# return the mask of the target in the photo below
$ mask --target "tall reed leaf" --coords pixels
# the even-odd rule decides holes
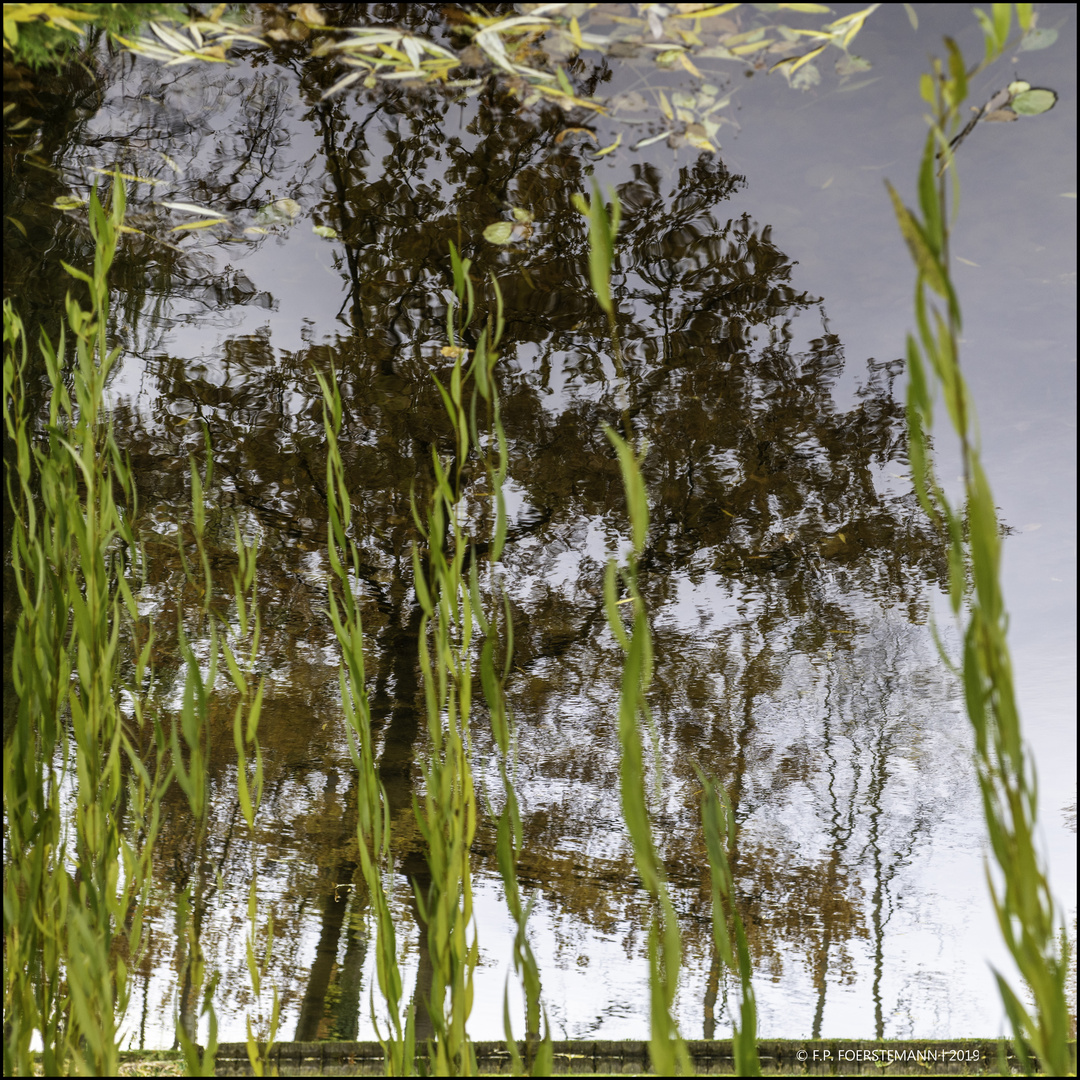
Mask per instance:
[[[687,1048],[673,1014],[681,962],[681,939],[675,911],[670,899],[664,869],[654,843],[647,801],[643,749],[639,720],[653,728],[646,695],[652,676],[652,641],[644,604],[638,585],[638,562],[642,555],[648,527],[648,510],[640,459],[618,434],[606,426],[605,431],[619,458],[634,543],[621,576],[631,613],[632,629],[627,635],[619,603],[614,600],[615,561],[609,563],[606,607],[609,624],[625,652],[619,707],[620,789],[623,814],[632,842],[636,866],[644,886],[660,911],[653,914],[649,931],[650,1059],[657,1075],[689,1074],[693,1072]],[[661,782],[657,761],[657,785]]]
[[[734,903],[734,884],[726,849],[736,842],[736,825],[734,815],[723,790],[718,791],[713,781],[697,770],[703,788],[702,807],[703,828],[709,864],[712,894],[712,921],[715,945],[724,965],[739,976],[742,997],[738,1020],[733,1017],[733,1053],[735,1074],[741,1076],[761,1076],[761,1070],[756,1037],[756,1000],[751,981],[752,969],[745,929]],[[735,933],[735,950],[733,954],[728,926],[729,918]]]
[[[40,1041],[42,1070],[51,1075],[75,1071],[111,1075],[117,1072],[119,1033],[129,998],[128,963],[140,963],[153,846],[159,823],[157,806],[170,779],[160,729],[154,736],[159,756],[149,769],[139,758],[133,736],[145,719],[143,679],[149,654],[148,644],[137,654],[134,682],[125,680],[120,640],[138,640],[136,596],[144,566],[132,523],[137,517],[136,485],[105,413],[105,387],[119,350],[107,350],[108,280],[125,209],[124,185],[117,179],[107,211],[94,190],[88,209],[95,254],[93,273],[67,267],[90,295],[88,308],[69,295],[65,303],[69,338],[62,329],[56,345],[44,333],[38,346],[50,388],[47,426],[27,412],[30,361],[23,326],[9,301],[4,306],[4,421],[13,449],[7,468],[7,495],[13,518],[12,568],[18,599],[11,671],[17,701],[11,730],[5,732],[4,795],[5,1073],[30,1073],[34,1066],[30,1045]],[[121,704],[126,694],[135,714],[126,716]]]
[[[384,1067],[388,1076],[413,1075],[413,1019],[411,1011],[403,1022],[401,1008],[403,985],[398,959],[395,929],[383,878],[390,869],[389,809],[375,761],[364,653],[363,619],[357,600],[361,575],[359,553],[348,532],[351,519],[351,504],[340,445],[343,405],[337,374],[332,367],[328,377],[316,372],[323,399],[324,428],[327,438],[327,462],[328,556],[333,577],[328,594],[328,611],[340,649],[339,682],[350,755],[357,774],[357,836],[361,870],[376,925],[376,978],[391,1024],[385,1038],[376,1023],[375,1028],[384,1053]],[[372,1016],[375,1020],[374,998],[372,994]]]
[[[967,711],[975,734],[975,762],[991,848],[1001,878],[987,872],[991,896],[1002,934],[1035,1003],[1032,1015],[1000,973],[994,972],[1012,1028],[1017,1055],[1027,1073],[1037,1068],[1053,1075],[1075,1075],[1076,1064],[1065,992],[1067,965],[1059,912],[1051,896],[1043,862],[1034,845],[1037,800],[1034,769],[1022,735],[1006,638],[1007,618],[1000,585],[1000,530],[993,498],[974,434],[974,410],[959,365],[960,311],[949,269],[950,204],[942,173],[957,162],[953,151],[970,80],[1004,52],[1011,27],[1011,4],[993,4],[991,15],[975,10],[986,39],[984,62],[969,73],[957,44],[946,38],[947,65],[936,59],[921,84],[922,96],[934,108],[917,183],[922,217],[905,206],[892,185],[887,186],[900,227],[918,271],[914,298],[918,336],[909,336],[907,350],[909,381],[907,415],[913,480],[921,505],[946,534],[949,543],[950,599],[954,614],[964,614],[962,677]],[[934,477],[927,433],[932,429],[933,385],[941,388],[949,418],[960,442],[964,475],[964,504],[955,509]],[[1015,5],[1023,33],[1032,26],[1031,5]],[[942,310],[927,289],[945,302]],[[944,164],[934,173],[938,156]]]

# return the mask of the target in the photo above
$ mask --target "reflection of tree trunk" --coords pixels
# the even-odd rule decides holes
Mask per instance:
[[[433,966],[430,955],[427,923],[422,918],[416,900],[417,891],[427,900],[432,879],[426,859],[422,853],[410,852],[402,862],[402,871],[408,878],[410,893],[410,905],[418,927],[418,951],[419,961],[413,995],[415,1022],[415,1037],[418,1046],[435,1036],[429,1008],[433,981]]]
[[[874,963],[873,996],[875,1007],[875,1039],[884,1039],[884,1026],[882,993],[884,938],[885,919],[883,918],[884,900],[888,885],[889,871],[882,860],[880,824],[884,811],[881,804],[884,791],[889,778],[888,761],[889,752],[892,748],[888,739],[883,735],[874,763],[873,776],[867,801],[871,809],[869,824],[868,849],[872,852],[875,884],[870,913],[872,930]]]
[[[379,774],[385,789],[392,818],[402,811],[412,812],[412,795],[411,772],[420,730],[420,711],[417,705],[419,690],[418,668],[419,662],[419,636],[422,612],[418,603],[410,606],[407,623],[401,627],[401,602],[393,604],[389,625],[380,642],[380,654],[392,658],[393,688],[389,719],[383,739],[383,749],[378,764]]]
[[[813,970],[813,981],[818,993],[812,1028],[811,1038],[816,1040],[821,1038],[821,1033],[827,990],[828,955],[831,944],[831,920],[827,917],[822,919],[823,935],[821,947],[814,959]]]
[[[324,898],[322,928],[314,961],[301,1006],[295,1037],[296,1041],[313,1041],[327,1035],[319,1030],[324,1020],[325,999],[337,957],[337,949],[341,930],[349,904],[350,889],[330,890]],[[342,861],[335,872],[335,883],[351,883],[357,867],[356,862]],[[329,841],[337,847],[339,840]],[[360,948],[361,962],[364,950]],[[346,1037],[335,1032],[338,1038]]]
[[[358,1039],[363,968],[366,959],[368,939],[358,918],[348,931],[345,955],[337,980],[338,998],[332,1009],[331,1033],[333,1037],[345,1041]],[[358,916],[368,902],[366,896],[361,900],[361,893],[357,891],[354,900]]]
[[[204,919],[208,906],[206,897],[207,871],[212,868],[204,857],[204,845],[201,838],[197,846],[195,886],[190,905],[190,927],[181,927],[180,946],[184,953],[181,960],[183,971],[179,1001],[179,1021],[186,1036],[193,1044],[197,1041],[199,995],[202,988],[201,981],[194,978],[193,974],[202,959],[201,939]],[[178,1037],[173,1044],[174,1051],[179,1047]]]
[[[401,603],[395,605],[388,630],[382,641],[381,654],[392,657],[393,684],[393,703],[383,741],[383,749],[379,762],[379,774],[385,790],[391,821],[413,816],[412,768],[421,727],[421,713],[418,703],[420,688],[418,675],[419,659],[419,638],[422,610],[417,603],[410,607],[406,625],[401,625]],[[430,887],[431,877],[424,851],[402,852],[401,871],[408,880],[410,906],[418,928],[419,965],[413,994],[416,1039],[419,1045],[434,1035],[429,1012],[433,970],[428,946],[427,925],[422,919],[415,897],[418,890],[426,899]]]
[[[715,1008],[718,996],[720,971],[722,961],[714,943],[712,951],[712,958],[706,985],[706,991],[704,1003],[704,1021],[703,1038],[707,1040],[715,1039]]]

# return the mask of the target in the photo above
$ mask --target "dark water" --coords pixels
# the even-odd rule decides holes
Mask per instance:
[[[662,141],[634,153],[626,146],[661,126],[654,106],[639,126],[523,103],[496,77],[467,97],[396,84],[318,99],[341,73],[300,46],[250,54],[231,68],[172,68],[102,53],[98,82],[38,92],[43,144],[7,165],[4,211],[24,222],[29,239],[7,230],[6,286],[28,318],[54,326],[66,287],[57,258],[81,265],[90,251],[81,219],[49,208],[57,195],[86,192],[96,165],[162,181],[131,189],[131,221],[155,238],[131,237],[116,262],[114,307],[124,363],[112,386],[119,439],[132,453],[154,562],[142,605],[157,618],[162,696],[176,695],[175,619],[186,598],[171,538],[186,514],[188,454],[201,452],[205,424],[215,453],[220,580],[227,574],[232,514],[261,546],[266,792],[253,853],[236,803],[230,698],[217,702],[211,843],[204,929],[210,962],[220,970],[221,1038],[241,1038],[250,996],[242,942],[250,875],[278,929],[271,975],[283,994],[283,1038],[369,1037],[373,970],[366,905],[346,888],[355,875],[355,786],[337,696],[336,650],[325,608],[325,456],[316,370],[338,370],[347,400],[343,444],[365,574],[363,597],[380,764],[390,797],[398,874],[394,899],[410,987],[420,961],[407,882],[421,851],[410,804],[424,747],[411,572],[411,492],[430,490],[432,449],[450,453],[450,433],[431,373],[443,371],[450,240],[472,259],[478,283],[494,272],[507,303],[499,381],[510,456],[511,537],[502,569],[516,624],[515,670],[508,689],[518,728],[518,781],[527,841],[520,874],[536,901],[530,925],[554,1034],[566,1037],[642,1037],[647,1028],[646,901],[637,884],[617,792],[620,653],[604,623],[603,566],[629,539],[618,469],[601,427],[629,418],[650,447],[646,465],[652,523],[642,574],[658,652],[652,695],[663,794],[654,815],[682,921],[686,964],[678,1005],[685,1035],[728,1032],[727,989],[712,951],[694,764],[722,778],[740,820],[737,889],[753,952],[762,1034],[910,1037],[996,1035],[1004,1025],[986,959],[1005,967],[986,891],[966,716],[927,627],[946,573],[941,545],[914,502],[905,460],[902,356],[914,276],[883,190],[886,175],[908,198],[925,130],[916,79],[946,32],[973,58],[982,48],[970,11],[961,5],[921,6],[917,34],[898,5],[885,5],[857,39],[875,82],[826,77],[808,94],[725,61],[700,61],[719,94],[733,93],[717,156]],[[1074,799],[1074,18],[1058,6],[1061,37],[1052,49],[1016,57],[1017,74],[1062,96],[1050,115],[976,130],[960,154],[964,201],[954,247],[966,329],[965,354],[996,494],[1010,528],[1006,570],[1021,702],[1040,770],[1044,837],[1059,898],[1074,919],[1075,843],[1061,808]],[[156,936],[129,1020],[138,1042],[171,1043],[174,891],[194,875],[189,823],[178,802],[167,809],[158,868]],[[511,936],[486,818],[476,844],[474,888],[482,958],[471,1032],[499,1038]],[[570,200],[595,175],[623,204],[614,281],[626,373],[616,371],[604,316],[589,292],[586,224]],[[599,60],[570,71],[583,94],[694,90],[700,83],[644,57]],[[354,20],[398,23],[445,41],[436,11],[383,6]],[[517,206],[532,214],[531,233],[500,249],[480,235]],[[230,225],[185,234],[167,229],[193,217],[159,202],[194,203],[227,213]],[[478,777],[498,793],[495,750],[481,721],[473,738]],[[1006,80],[1004,63],[975,85],[976,104]],[[287,197],[298,205],[269,221],[260,208]],[[945,435],[939,446],[945,483],[956,473]],[[563,130],[589,122],[597,142]],[[594,160],[621,132],[623,148]]]

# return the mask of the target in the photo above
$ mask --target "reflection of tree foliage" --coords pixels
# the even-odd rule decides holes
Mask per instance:
[[[601,425],[629,423],[650,448],[645,464],[653,524],[640,570],[657,629],[657,675],[653,690],[667,803],[656,810],[675,883],[705,901],[693,766],[696,759],[723,780],[748,837],[733,862],[754,957],[779,973],[783,949],[803,954],[820,989],[827,973],[851,975],[850,941],[868,935],[867,865],[885,889],[889,875],[863,831],[837,825],[860,801],[889,806],[890,760],[917,752],[874,717],[897,714],[910,703],[894,684],[841,709],[836,657],[850,658],[882,631],[884,608],[921,622],[927,584],[944,580],[940,543],[911,501],[880,493],[876,471],[903,458],[903,412],[893,393],[900,364],[872,361],[850,409],[833,398],[846,358],[821,301],[791,287],[792,264],[767,226],[722,210],[744,182],[706,154],[665,181],[656,165],[640,164],[618,193],[623,209],[615,281],[625,379],[616,376],[606,318],[590,295],[585,222],[569,196],[587,187],[588,161],[558,137],[567,118],[553,110],[531,115],[493,79],[457,124],[460,106],[443,95],[394,87],[320,103],[326,71],[269,66],[230,76],[234,123],[211,141],[179,78],[165,73],[157,107],[132,105],[129,131],[99,131],[81,119],[52,148],[57,157],[167,174],[162,150],[185,167],[184,198],[243,217],[272,194],[289,193],[337,231],[346,333],[283,355],[266,331],[230,336],[216,357],[169,355],[160,345],[168,322],[227,325],[239,307],[275,305],[275,285],[216,265],[212,246],[192,255],[137,236],[117,262],[118,312],[153,395],[150,411],[117,410],[118,435],[132,453],[148,528],[161,657],[165,665],[186,598],[170,535],[185,512],[187,455],[200,449],[204,423],[215,450],[220,538],[214,572],[223,583],[230,563],[228,510],[261,539],[267,666],[273,671],[261,735],[270,745],[267,807],[288,821],[306,805],[293,784],[342,752],[328,731],[335,683],[326,662],[324,444],[313,369],[338,369],[347,409],[342,445],[366,576],[373,701],[400,845],[413,844],[409,788],[417,745],[416,610],[410,592],[413,496],[425,498],[433,451],[451,452],[446,419],[430,374],[443,366],[449,240],[474,260],[477,282],[495,272],[506,303],[505,357],[499,369],[515,516],[503,571],[519,640],[510,692],[520,727],[527,842],[522,878],[543,887],[558,908],[610,932],[640,907],[616,796],[617,746],[610,729],[620,663],[605,636],[599,596],[604,556],[618,542],[625,516],[617,468]],[[500,250],[480,238],[513,204],[533,214],[534,234],[518,246]],[[810,807],[805,845],[753,834],[764,814],[784,815],[799,801]],[[839,708],[851,731],[790,719],[775,705],[812,687],[820,711]],[[708,923],[693,920],[688,904],[687,949],[709,956]],[[887,683],[903,665],[884,653],[861,661]],[[166,818],[166,845],[183,862],[183,820]],[[62,232],[67,262],[86,261],[85,237]],[[470,507],[484,506],[484,478],[465,470]],[[821,774],[823,760],[838,774],[871,773],[840,790]],[[215,762],[223,800],[229,798],[228,753]],[[916,791],[911,836],[930,829]],[[305,139],[320,149],[301,165],[289,148]],[[220,836],[221,869],[244,865]],[[795,343],[809,317],[821,325],[807,343]],[[205,73],[204,102],[223,86]],[[695,595],[697,627],[679,604]],[[431,18],[402,5],[402,23]],[[490,838],[480,833],[478,854],[491,860]],[[283,846],[306,859],[303,836]],[[905,851],[903,837],[890,835],[887,852]],[[481,318],[491,292],[479,285]]]

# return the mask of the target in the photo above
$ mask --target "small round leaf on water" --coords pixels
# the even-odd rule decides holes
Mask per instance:
[[[272,224],[282,224],[290,222],[300,215],[301,207],[296,201],[288,198],[281,198],[262,207],[255,216],[256,223],[261,225]]]
[[[643,111],[650,108],[650,104],[643,94],[637,91],[627,91],[613,97],[608,104],[613,111]]]
[[[506,244],[510,242],[513,236],[515,226],[509,222],[496,222],[486,227],[483,232],[484,239],[493,244]]]
[[[792,76],[790,84],[793,89],[808,91],[821,82],[821,73],[813,63],[807,63]]]
[[[850,54],[847,54],[838,60],[835,65],[836,73],[841,76],[845,76],[870,70],[872,66],[869,61],[859,56]]]
[[[1055,43],[1058,38],[1058,30],[1054,28],[1033,28],[1023,37],[1018,47],[1019,51],[1034,51],[1044,49]]]
[[[1046,112],[1056,104],[1057,94],[1049,89],[1034,88],[1019,94],[1012,99],[1011,106],[1014,111],[1022,115],[1036,115]]]

